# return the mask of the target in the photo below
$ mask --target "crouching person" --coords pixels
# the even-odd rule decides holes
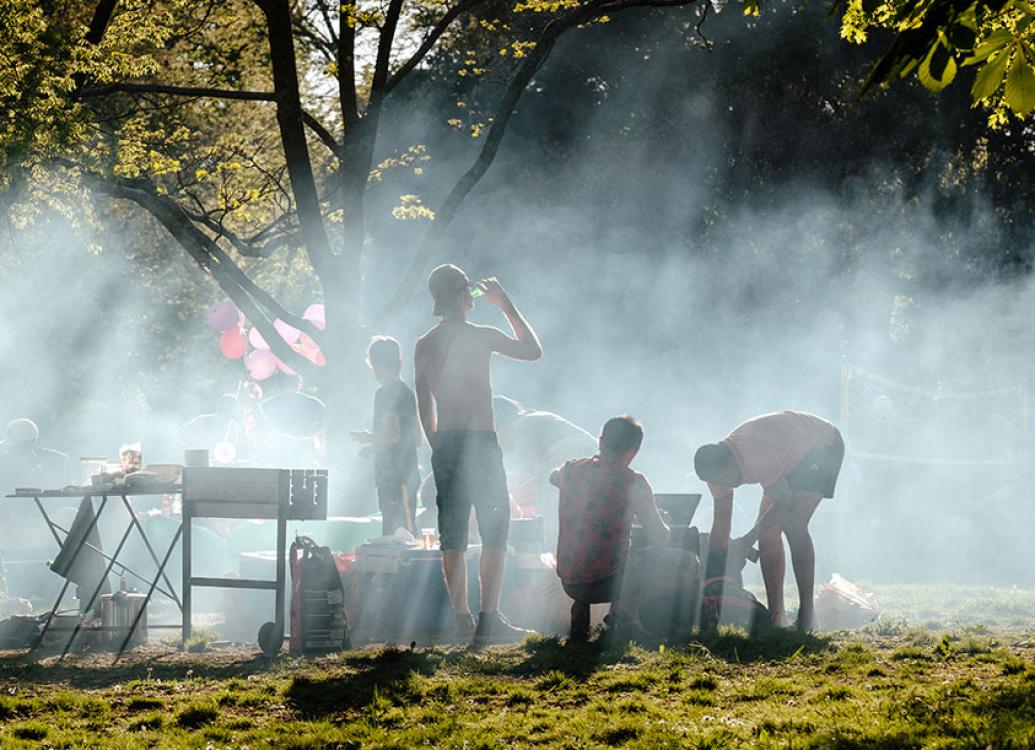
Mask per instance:
[[[610,419],[604,426],[599,441],[599,452],[596,456],[571,460],[552,472],[549,481],[559,488],[559,532],[557,550],[557,571],[565,591],[572,599],[570,639],[576,642],[588,638],[591,604],[608,602],[612,604],[608,623],[621,633],[635,639],[645,635],[639,619],[639,604],[651,572],[643,569],[649,556],[647,549],[631,554],[631,527],[634,519],[643,526],[651,545],[665,544],[669,538],[669,530],[659,514],[651,486],[643,475],[631,469],[630,464],[639,451],[643,437],[643,426],[629,415]]]

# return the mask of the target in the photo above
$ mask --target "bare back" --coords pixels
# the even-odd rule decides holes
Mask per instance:
[[[474,325],[464,320],[447,320],[440,323],[423,336],[417,343],[415,355],[416,379],[430,390],[435,402],[438,430],[494,430],[494,423],[491,401],[490,362],[495,340],[504,335],[498,329]]]

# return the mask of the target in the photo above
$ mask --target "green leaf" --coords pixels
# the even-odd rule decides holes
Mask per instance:
[[[1015,55],[1006,80],[1005,91],[1005,102],[1016,113],[1023,116],[1035,108],[1035,72],[1024,54],[1019,51]]]
[[[977,73],[971,92],[972,98],[975,103],[992,95],[1001,86],[1006,70],[1006,66],[1010,56],[1009,51],[1002,51],[995,57],[984,64]]]
[[[1005,29],[1001,29],[994,32],[984,39],[977,47],[972,56],[966,59],[962,65],[973,65],[983,61],[990,57],[996,52],[1005,47],[1012,37],[1011,31]]]
[[[934,92],[938,92],[945,88],[955,77],[957,70],[957,65],[947,44],[940,39],[931,48],[920,65],[917,74],[920,81],[926,88]]]

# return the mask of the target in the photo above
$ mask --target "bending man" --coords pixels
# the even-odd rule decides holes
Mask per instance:
[[[733,489],[743,484],[761,484],[765,490],[754,529],[734,543],[746,547],[758,540],[761,566],[770,615],[774,624],[782,624],[785,618],[783,592],[785,561],[782,535],[787,538],[800,601],[796,625],[801,631],[813,628],[813,600],[815,569],[814,549],[808,525],[821,499],[832,497],[844,454],[844,442],[835,425],[814,415],[802,412],[782,411],[753,418],[738,426],[721,442],[702,446],[695,454],[694,462],[696,474],[708,484],[714,499],[715,511],[710,539],[712,550],[724,550],[729,546]]]
[[[510,519],[509,498],[501,453],[494,429],[490,375],[490,357],[495,352],[514,359],[534,361],[543,354],[537,336],[497,282],[485,279],[477,284],[485,299],[503,312],[513,332],[513,338],[495,328],[470,324],[465,317],[473,307],[471,283],[462,270],[452,265],[442,265],[431,273],[428,283],[435,304],[433,313],[442,320],[417,342],[415,350],[415,384],[420,420],[432,450],[432,466],[437,488],[438,517],[444,576],[457,619],[457,640],[473,638],[476,644],[513,641],[522,638],[526,632],[512,626],[498,612]],[[476,627],[469,608],[464,553],[468,544],[468,521],[473,505],[483,546],[479,569],[481,610]]]

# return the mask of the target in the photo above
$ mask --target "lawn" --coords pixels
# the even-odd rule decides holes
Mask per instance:
[[[16,653],[0,658],[0,747],[412,748],[566,747],[705,748],[746,746],[792,748],[1027,747],[1035,745],[1035,590],[905,586],[875,588],[889,616],[861,630],[812,637],[774,629],[748,636],[744,631],[722,630],[679,645],[646,648],[618,643],[567,647],[562,640],[536,637],[517,647],[473,651],[459,648],[381,648],[311,659],[284,656],[272,662],[244,649],[182,654],[169,646],[152,645],[112,668],[110,653],[82,654],[58,664],[52,657],[34,662]]]

